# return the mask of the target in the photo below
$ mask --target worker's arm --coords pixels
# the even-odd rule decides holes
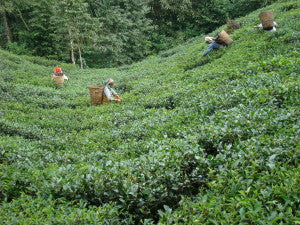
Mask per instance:
[[[260,24],[256,26],[253,27],[256,28],[262,28],[263,27],[262,24]]]
[[[114,89],[111,89],[112,95],[114,95],[116,98],[115,102],[116,101],[121,101],[122,99],[123,98],[119,98],[121,97],[116,93]]]

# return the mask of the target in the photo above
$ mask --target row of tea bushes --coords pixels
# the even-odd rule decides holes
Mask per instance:
[[[11,202],[2,204],[0,210],[0,220],[6,224],[26,224],[30,225],[41,224],[105,224],[129,224],[134,221],[130,218],[120,219],[120,212],[114,204],[106,204],[101,207],[87,207],[84,202],[77,203],[60,199],[43,198],[39,197],[34,198],[23,193],[18,199]]]
[[[284,24],[276,33],[263,33],[252,28],[258,21],[258,14],[262,9],[240,19],[244,26],[232,34],[235,43],[224,49],[211,52],[206,58],[200,57],[207,46],[203,41],[203,37],[196,38],[183,45],[135,64],[119,68],[98,70],[79,70],[70,66],[66,70],[70,80],[60,89],[51,82],[49,75],[53,70],[47,62],[39,61],[39,66],[32,60],[0,51],[0,109],[0,179],[1,219],[7,223],[26,223],[32,219],[33,223],[125,224],[142,223],[180,224],[207,223],[233,224],[240,223],[292,223],[298,220],[297,203],[299,199],[294,195],[299,191],[297,174],[299,153],[297,139],[299,132],[299,42],[296,37],[299,32],[299,2],[290,0],[276,3],[268,8],[275,11],[277,23]],[[122,103],[91,107],[87,85],[98,84],[109,77],[115,78],[117,90],[124,99]],[[49,211],[49,217],[39,216],[45,211]],[[80,218],[74,216],[77,211]]]

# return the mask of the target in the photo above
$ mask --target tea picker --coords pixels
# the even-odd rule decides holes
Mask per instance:
[[[237,29],[240,29],[241,25],[241,22],[234,20],[228,20],[227,23],[227,27],[226,31],[229,33],[230,33]]]
[[[274,20],[274,13],[271,11],[265,11],[261,13],[260,12],[259,16],[261,23],[253,28],[260,28],[264,30],[266,32],[274,32],[278,26],[278,25]]]
[[[57,76],[62,76],[63,74],[61,67],[58,65],[57,65],[54,70],[54,74]]]
[[[117,94],[113,88],[114,84],[114,80],[110,78],[104,82],[105,88],[104,87],[103,104],[104,104],[108,103],[112,101],[118,102],[122,101],[122,97],[121,99],[118,94]],[[117,98],[113,98],[114,95]]]
[[[224,48],[226,46],[232,43],[233,41],[229,36],[225,30],[222,30],[219,35],[216,36],[218,37],[205,37],[205,41],[208,43],[210,43],[208,47],[208,48],[203,55],[204,56],[205,56],[211,51],[214,49]]]
[[[90,93],[91,100],[91,104],[94,105],[106,104],[113,101],[118,102],[122,101],[122,98],[120,98],[113,88],[114,84],[114,83],[113,79],[110,78],[103,83],[105,85],[92,86],[88,86]]]
[[[62,76],[64,80],[69,80],[67,76],[63,73],[61,67],[60,66],[56,66],[54,70],[53,76],[51,77],[56,76]]]

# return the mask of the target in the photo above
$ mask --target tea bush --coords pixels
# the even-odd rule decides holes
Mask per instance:
[[[57,62],[39,58],[18,56],[0,50],[0,198],[1,202],[0,217],[4,224],[193,224],[291,224],[299,222],[299,100],[299,32],[299,2],[292,0],[282,0],[266,8],[260,9],[240,19],[244,26],[231,34],[234,41],[233,45],[201,57],[207,46],[204,42],[204,37],[194,38],[182,45],[135,64],[117,68],[80,70],[70,65],[62,65],[64,71],[70,78],[63,87],[57,87],[51,80],[50,76]],[[116,82],[116,89],[125,101],[120,103],[97,106],[91,106],[87,85],[100,84],[111,76]],[[279,27],[275,33],[266,33],[252,28],[259,23],[258,14],[264,10],[274,10]],[[224,30],[224,25],[211,34]]]
[[[35,198],[23,194],[20,198],[9,203],[4,203],[0,210],[0,217],[1,221],[7,221],[8,218],[11,224],[101,224],[117,224],[128,223],[133,220],[127,219],[119,219],[120,214],[118,208],[113,204],[104,204],[102,208],[90,207],[86,207],[86,204],[82,202],[78,203],[71,202],[67,202],[62,199],[54,200],[50,198],[47,199],[39,197]]]

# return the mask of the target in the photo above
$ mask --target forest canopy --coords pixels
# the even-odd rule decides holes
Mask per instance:
[[[113,67],[138,61],[150,55],[156,54],[192,37],[213,31],[217,27],[225,23],[229,19],[233,19],[245,15],[249,12],[274,2],[277,0],[209,0],[205,1],[193,0],[0,0],[1,28],[0,26],[1,39],[0,46],[14,53],[21,54],[39,56],[80,65],[82,67]]]

